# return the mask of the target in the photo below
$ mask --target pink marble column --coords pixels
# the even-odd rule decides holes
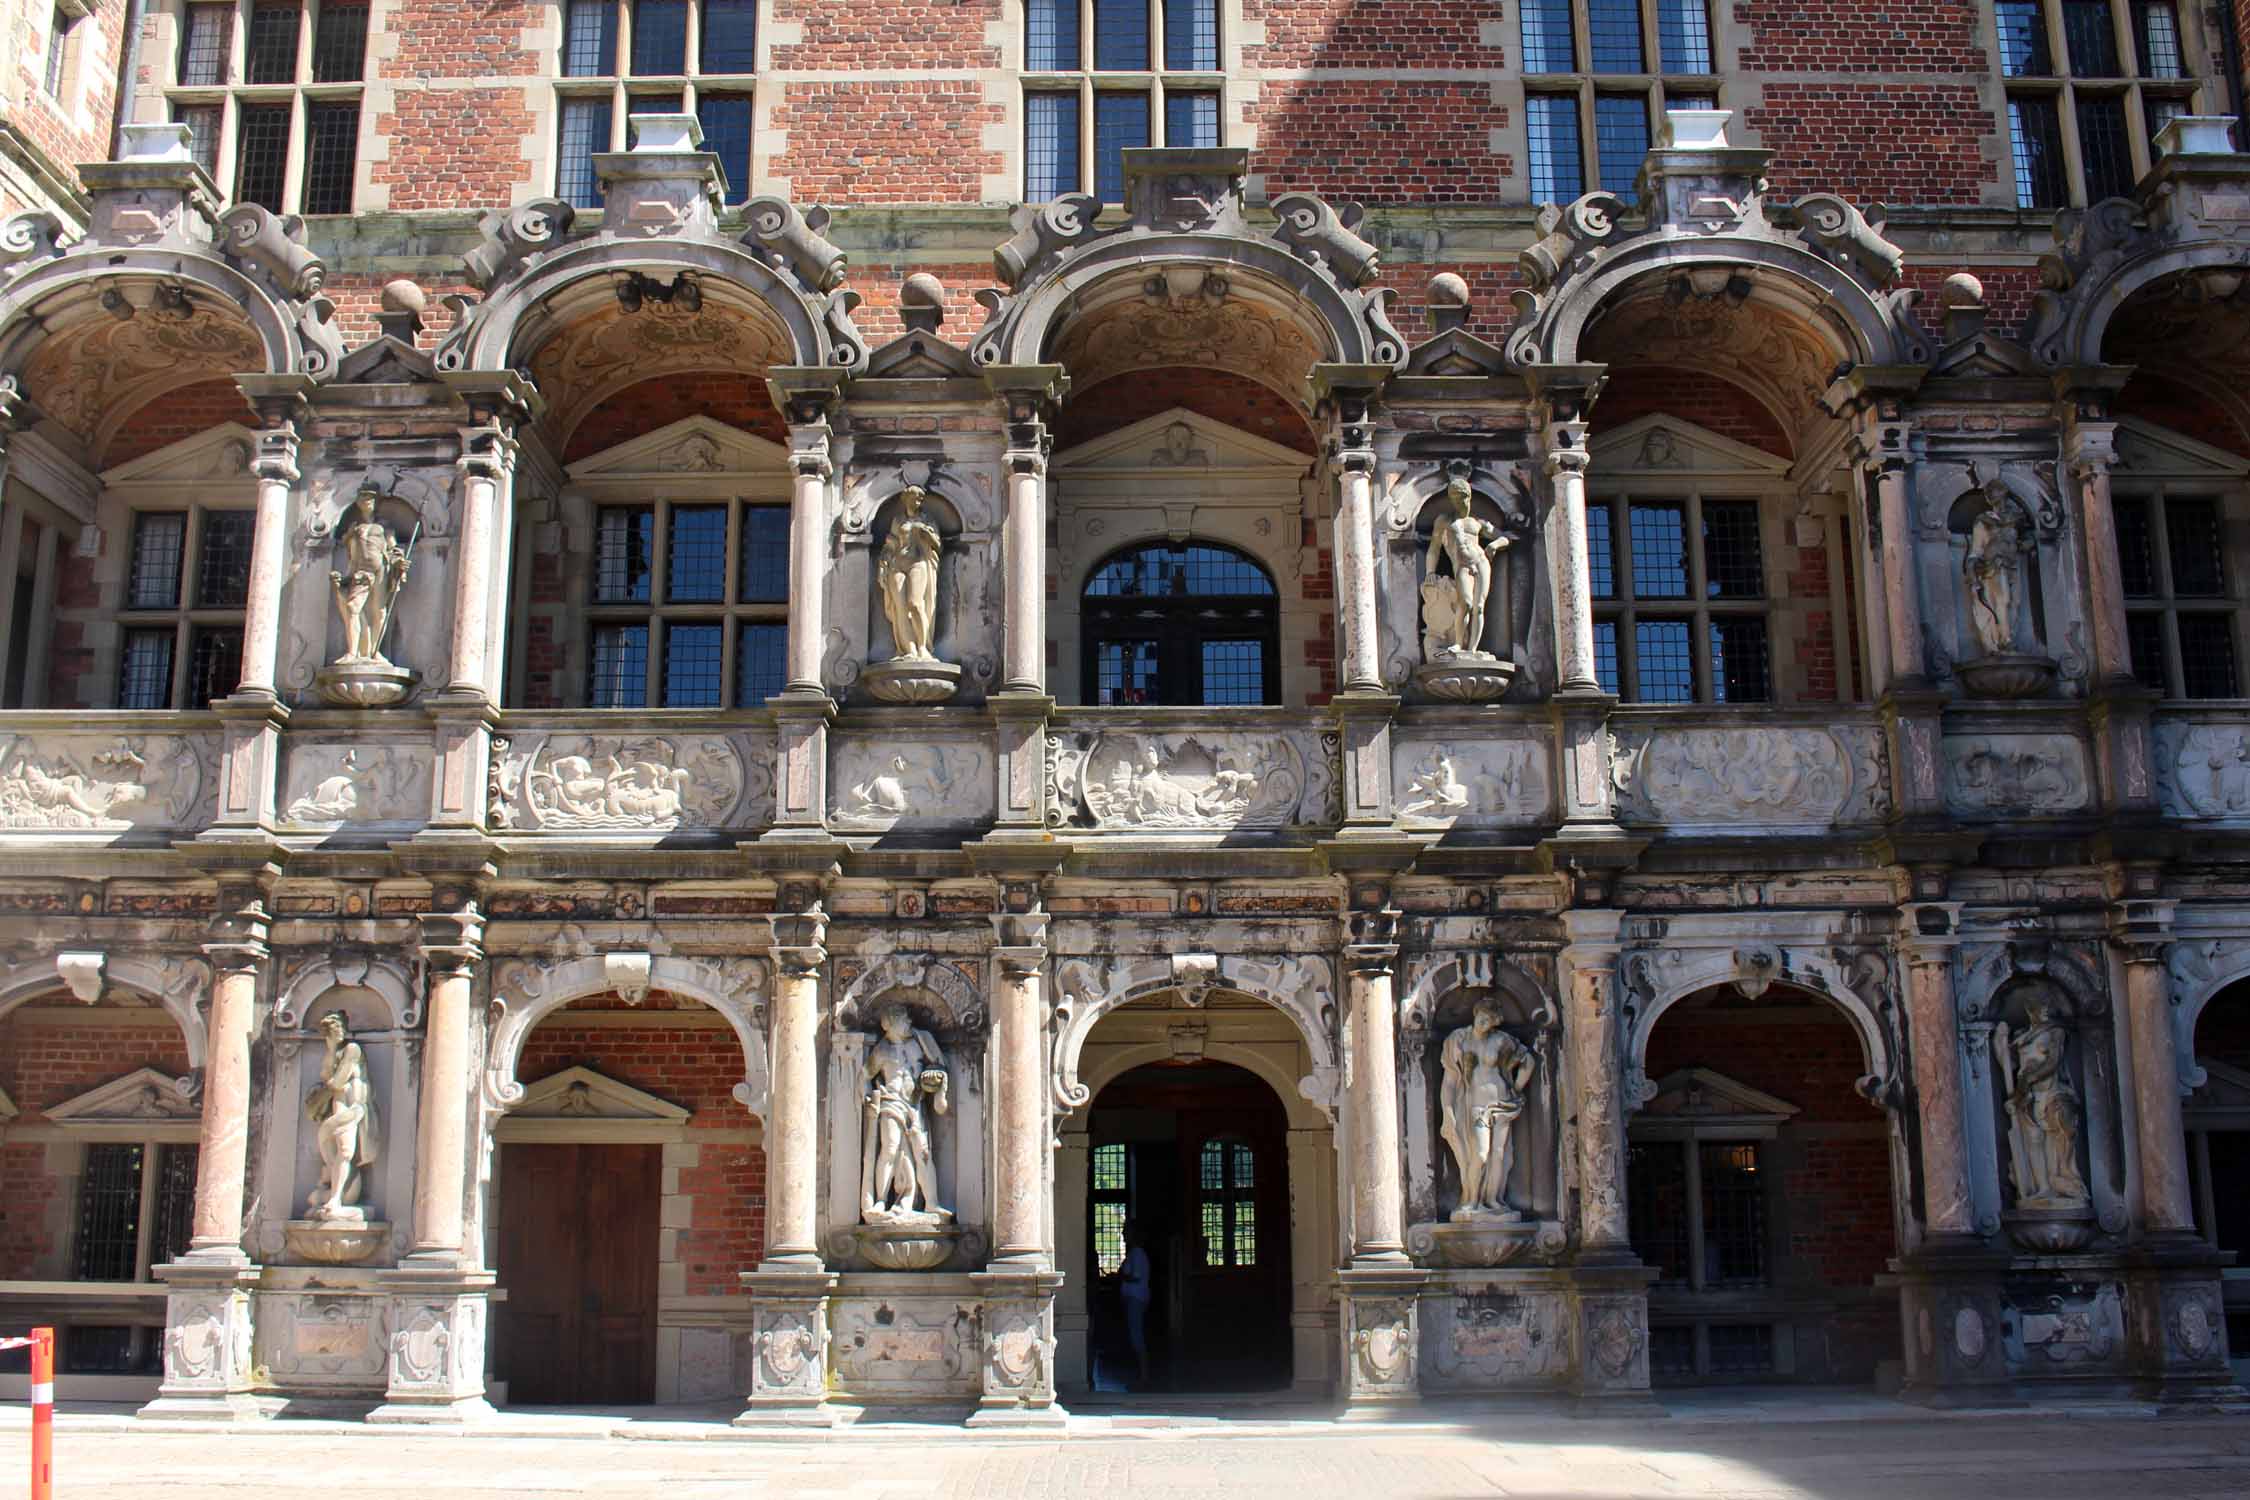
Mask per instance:
[[[2194,1234],[2195,1225],[2189,1179],[2176,1039],[2173,1029],[2166,943],[2152,940],[2128,940],[2120,943],[2126,970],[2126,1002],[2132,1046],[2133,1092],[2136,1110],[2143,1220],[2146,1231],[2159,1236]]]
[[[1968,1172],[1958,1021],[1952,968],[1954,939],[1914,938],[1901,943],[1901,951],[1907,970],[1907,995],[1922,1167],[1924,1224],[1931,1236],[1974,1236],[1975,1214]],[[1949,914],[1943,925],[1950,931],[1955,920]],[[1916,921],[1912,908],[1906,913],[1910,926]]]
[[[268,958],[266,914],[257,899],[249,899],[215,925],[215,938],[203,948],[215,971],[208,1014],[197,1176],[192,1210],[189,1260],[246,1263],[242,1242],[251,1081],[250,1056],[258,980]]]
[[[1351,1257],[1354,1266],[1406,1265],[1401,1172],[1399,1091],[1393,970],[1398,951],[1395,939],[1397,911],[1355,913],[1355,940],[1343,949],[1351,1048],[1348,1098],[1353,1191]]]
[[[761,1269],[821,1269],[817,1227],[819,1127],[817,1030],[819,1025],[821,979],[827,954],[823,944],[827,917],[816,907],[809,912],[773,917],[775,989],[771,1010],[771,1093],[763,1131],[768,1186],[766,1240]]]
[[[788,689],[798,692],[823,692],[821,658],[825,624],[825,591],[832,469],[829,426],[824,415],[817,420],[794,423],[790,430],[792,498],[789,550]]]
[[[1043,452],[1012,450],[1008,456],[1007,503],[1003,540],[1006,591],[1004,689],[1011,692],[1044,693],[1046,678],[1045,568],[1046,464]]]
[[[299,435],[294,423],[268,412],[266,426],[258,435],[258,447],[253,467],[257,483],[239,691],[267,697],[276,696],[279,623],[287,568],[289,503],[299,477]]]
[[[2095,541],[2085,549],[2094,674],[2096,682],[2130,680],[2133,675],[2129,637],[2118,553],[2113,541],[2116,534],[2110,476],[2115,462],[2115,423],[2071,419],[2064,426],[2064,451],[2067,467],[2077,486],[2085,535]]]
[[[416,1260],[456,1263],[476,1260],[465,1243],[465,1200],[467,1180],[469,1110],[472,1084],[469,1065],[474,974],[481,957],[482,919],[472,902],[450,910],[421,914],[423,952],[429,976],[424,1021],[417,1136],[412,1255]]]
[[[1566,1025],[1574,1035],[1579,1101],[1580,1242],[1582,1254],[1594,1259],[1631,1257],[1625,1195],[1624,1122],[1625,1107],[1624,1053],[1615,982],[1621,914],[1615,911],[1585,910],[1565,913],[1564,921],[1572,941],[1560,954],[1570,999]]]
[[[1587,444],[1589,426],[1583,420],[1551,420],[1545,425],[1544,464],[1552,493],[1549,528],[1550,578],[1555,613],[1560,687],[1565,690],[1594,691],[1599,689],[1591,611],[1590,559],[1586,514],[1586,476],[1590,459]]]
[[[1048,1084],[1044,1065],[1045,1017],[1042,973],[1048,950],[1037,945],[1007,945],[994,948],[993,1029],[997,1076],[993,1266],[1027,1270],[1045,1270],[1051,1261],[1046,1232],[1046,1141],[1051,1128]],[[1023,918],[1001,919],[1019,925]]]
[[[1879,585],[1884,608],[1883,659],[1889,666],[1889,682],[1921,682],[1927,675],[1921,632],[1920,578],[1916,567],[1909,462],[1909,426],[1883,403],[1870,399],[1858,413],[1852,440],[1853,458],[1872,485],[1869,520],[1877,538],[1876,558],[1880,571]]]

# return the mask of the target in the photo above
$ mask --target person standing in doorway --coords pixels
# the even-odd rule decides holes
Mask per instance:
[[[1147,1383],[1147,1317],[1152,1294],[1152,1263],[1146,1245],[1146,1232],[1137,1221],[1130,1221],[1123,1227],[1127,1249],[1119,1270],[1119,1284],[1129,1344],[1135,1362],[1134,1389],[1142,1388]]]

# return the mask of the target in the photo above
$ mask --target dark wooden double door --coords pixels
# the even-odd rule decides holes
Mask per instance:
[[[522,1405],[637,1405],[654,1400],[662,1147],[654,1145],[511,1144],[501,1147],[499,1281],[507,1296],[498,1305],[497,1373],[508,1382],[509,1402]]]

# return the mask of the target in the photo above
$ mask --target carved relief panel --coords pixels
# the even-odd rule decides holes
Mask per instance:
[[[518,729],[496,752],[488,818],[495,829],[523,833],[664,833],[682,829],[712,830],[755,826],[771,816],[773,789],[772,743],[768,736],[722,731],[630,734],[595,734]]]

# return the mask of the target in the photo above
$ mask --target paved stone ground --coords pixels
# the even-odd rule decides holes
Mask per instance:
[[[1347,1425],[1260,1413],[1134,1418],[1079,1415],[1062,1438],[966,1434],[957,1428],[874,1422],[845,1437],[749,1441],[696,1413],[509,1416],[505,1431],[470,1435],[371,1430],[355,1424],[292,1422],[245,1430],[153,1429],[120,1416],[66,1412],[57,1428],[57,1497],[163,1496],[163,1500],[252,1500],[334,1495],[338,1500],[661,1495],[666,1500],[826,1500],[1083,1500],[1106,1496],[1188,1500],[1458,1500],[1462,1497],[1703,1497],[1952,1500],[2239,1500],[2250,1493],[2250,1415],[2162,1413],[2130,1405],[1933,1416],[1869,1398],[1747,1398],[1676,1403],[1670,1419],[1588,1421],[1541,1413],[1428,1412],[1413,1424]],[[28,1440],[24,1408],[0,1411],[0,1495],[16,1494]]]

